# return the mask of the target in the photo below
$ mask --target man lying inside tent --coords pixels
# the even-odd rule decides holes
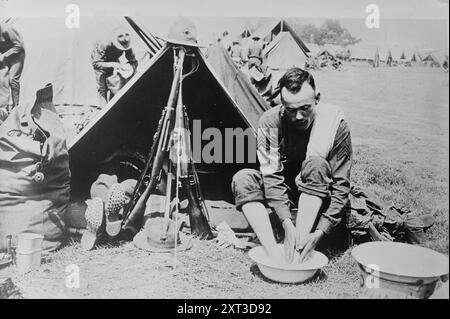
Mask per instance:
[[[349,202],[348,198],[350,190],[350,173],[352,162],[352,149],[350,133],[342,111],[338,106],[320,103],[320,93],[316,92],[315,82],[311,74],[298,68],[292,68],[284,74],[279,83],[282,104],[265,112],[259,120],[257,153],[260,164],[260,170],[244,169],[235,174],[233,178],[232,187],[237,208],[243,212],[264,247],[272,258],[282,258],[282,252],[278,250],[266,207],[275,213],[284,230],[284,239],[285,255],[288,261],[292,262],[296,250],[301,252],[300,261],[304,260],[323,238],[332,234],[337,234]],[[292,203],[298,203],[298,211],[295,227],[291,213]]]
[[[128,81],[136,71],[138,62],[131,46],[131,39],[129,30],[124,27],[114,29],[112,38],[105,41],[99,41],[95,46],[91,56],[92,63],[96,76],[97,88],[100,99],[100,106],[104,106]],[[127,62],[123,63],[119,60],[124,55]]]
[[[92,184],[90,192],[92,198],[86,201],[87,205],[85,216],[87,225],[86,230],[83,234],[81,241],[81,245],[83,249],[88,250],[92,249],[99,240],[107,239],[106,234],[112,238],[118,235],[121,229],[121,220],[119,220],[119,213],[130,200],[137,181],[132,179],[125,180],[119,183],[116,175],[100,174],[96,181]]]

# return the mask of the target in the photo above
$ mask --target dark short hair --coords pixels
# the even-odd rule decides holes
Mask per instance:
[[[309,84],[314,90],[316,89],[315,82],[313,76],[308,72],[297,67],[295,67],[290,69],[282,76],[278,82],[279,92],[285,87],[288,91],[295,94],[299,92],[305,82]]]

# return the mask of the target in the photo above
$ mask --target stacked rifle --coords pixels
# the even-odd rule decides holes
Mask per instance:
[[[190,233],[202,239],[209,239],[213,237],[208,220],[208,213],[201,193],[198,176],[193,161],[188,118],[182,98],[182,85],[183,79],[194,72],[194,70],[183,76],[183,66],[186,54],[186,47],[180,46],[173,46],[174,56],[174,77],[167,105],[163,111],[152,144],[146,165],[135,188],[131,201],[125,208],[122,226],[126,237],[135,235],[142,226],[147,203],[150,195],[159,192],[165,193],[166,201],[164,216],[164,226],[161,235],[161,241],[165,238],[174,214],[180,212],[181,195],[185,197],[188,201],[187,211],[189,215]],[[171,207],[171,202],[175,202],[175,211]]]

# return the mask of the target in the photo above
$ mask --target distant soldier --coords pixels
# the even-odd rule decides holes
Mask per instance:
[[[231,44],[230,37],[228,31],[224,31],[223,34],[223,36],[221,42],[225,50],[229,51],[231,48]]]
[[[19,104],[20,88],[20,79],[23,69],[25,58],[25,51],[23,39],[19,32],[9,23],[4,23],[0,22],[0,75],[2,78],[0,80],[3,84],[3,88],[0,92],[0,102],[4,104],[9,102],[10,91],[11,92],[12,102],[12,109]],[[9,83],[9,89],[7,86]]]
[[[252,37],[253,41],[249,46],[248,53],[248,67],[249,71],[252,67],[255,67],[259,72],[264,73],[261,67],[261,66],[263,62],[263,46],[262,42],[259,41],[260,37],[256,35]]]
[[[129,30],[125,28],[121,27],[114,30],[112,39],[96,43],[95,47],[91,55],[91,60],[96,76],[97,88],[100,99],[100,106],[104,106],[128,81],[136,71],[138,62],[131,46],[131,39]],[[122,64],[119,59],[123,54],[128,62]]]
[[[235,40],[237,41],[233,41],[233,44],[231,48],[230,53],[232,59],[236,66],[239,68],[242,66],[242,48],[239,42],[239,41]]]

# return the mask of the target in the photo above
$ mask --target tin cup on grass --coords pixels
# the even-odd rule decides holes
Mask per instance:
[[[16,261],[18,268],[20,272],[25,273],[38,268],[41,264],[42,248],[42,244],[44,237],[43,235],[32,233],[23,233],[18,235],[18,243],[16,253]]]

